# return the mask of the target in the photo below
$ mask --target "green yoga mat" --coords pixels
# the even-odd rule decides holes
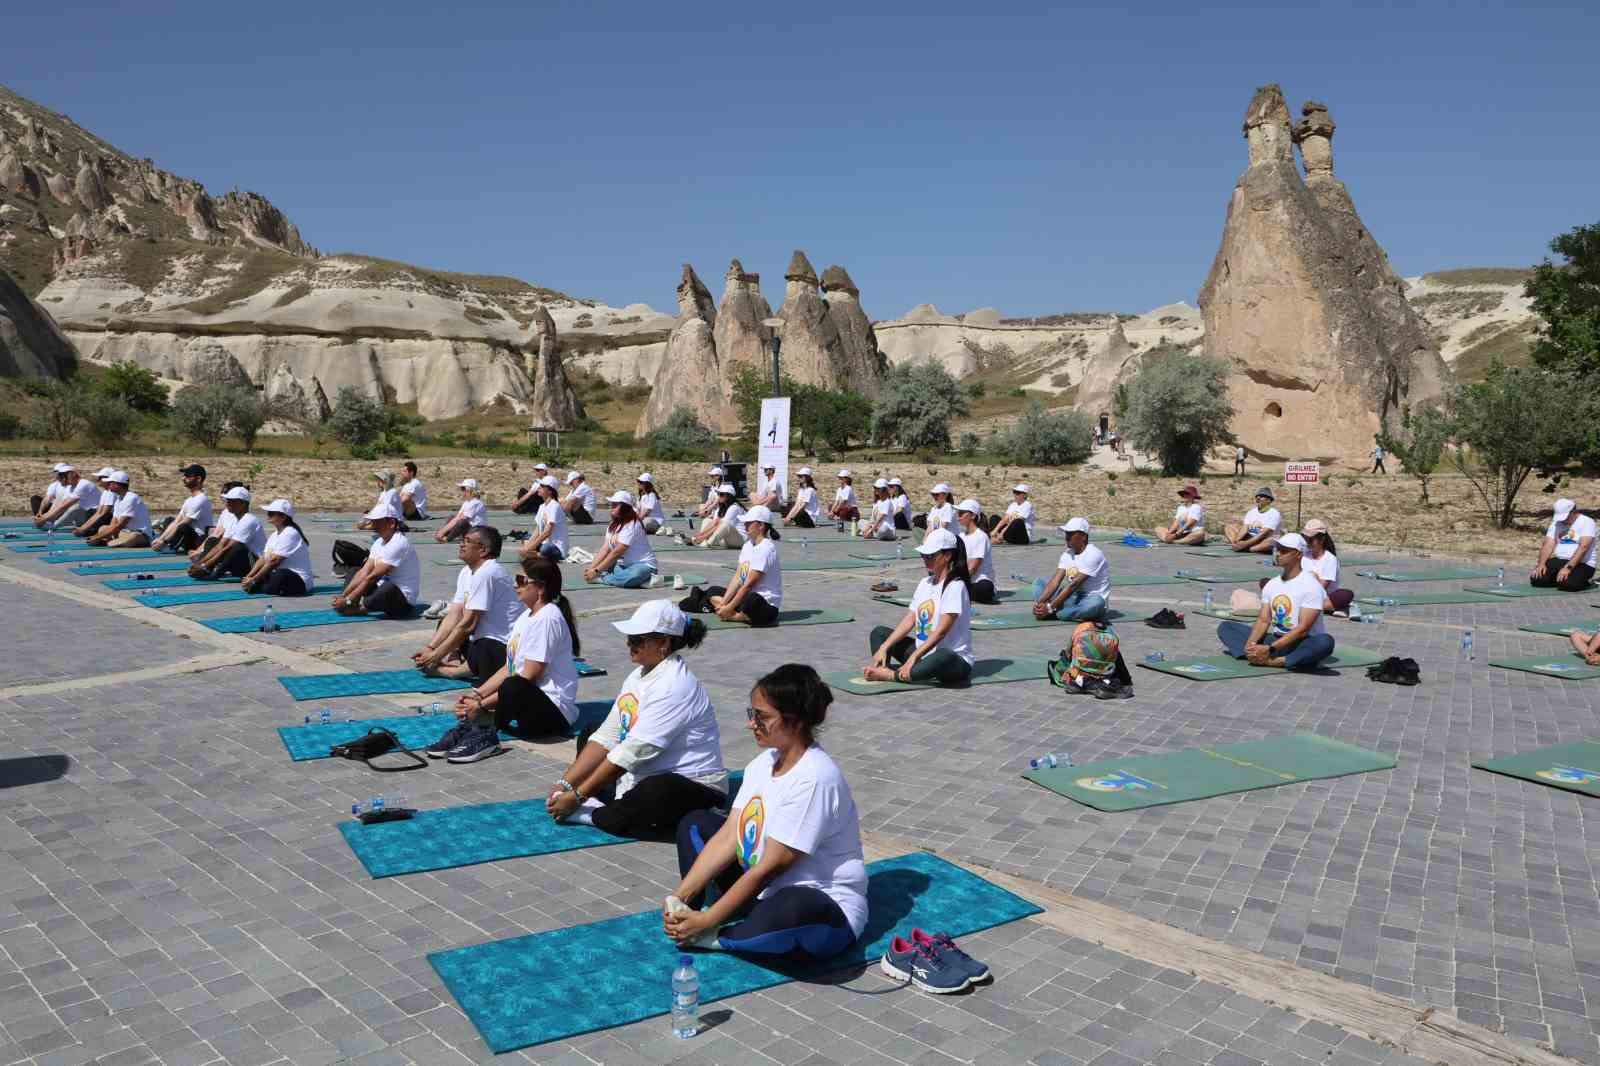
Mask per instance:
[[[1395,768],[1395,758],[1312,733],[1293,734],[1207,748],[1189,748],[1167,753],[1097,761],[1077,766],[1062,766],[1025,771],[1021,776],[1052,791],[1100,811],[1116,812],[1166,805],[1312,780]]]
[[[1586,589],[1571,592],[1554,588],[1541,588],[1523,585],[1519,586],[1508,585],[1503,587],[1468,588],[1463,591],[1481,594],[1489,597],[1510,599],[1525,598],[1559,597],[1566,596],[1578,597],[1592,590]]]
[[[853,622],[853,615],[846,611],[819,609],[795,609],[791,610],[780,610],[778,626],[820,625]],[[754,628],[745,623],[725,621],[713,614],[699,615],[709,631],[728,630],[750,630]],[[753,627],[759,629],[776,627]]]
[[[1589,795],[1600,796],[1600,740],[1583,740],[1490,759],[1472,760],[1471,765],[1476,768],[1525,780],[1533,783]]]
[[[1036,618],[1029,612],[999,612],[992,614],[975,612],[969,623],[972,630],[1008,630],[1056,627],[1071,628],[1077,626],[1077,621],[1064,621],[1053,618],[1042,620]],[[1108,609],[1101,620],[1111,622],[1122,620],[1128,617],[1125,613],[1115,609]]]
[[[1256,567],[1210,572],[1186,572],[1180,577],[1176,575],[1171,579],[1175,581],[1183,580],[1210,584],[1225,583],[1240,583],[1255,584],[1266,578],[1279,576],[1280,570],[1274,567]],[[1113,585],[1117,584],[1114,577]]]
[[[969,683],[975,685],[1014,682],[1048,680],[1044,659],[1017,660],[996,658],[976,660]],[[945,687],[931,683],[880,682],[863,679],[859,670],[826,672],[821,677],[830,685],[858,695],[874,695],[910,691],[923,691]]]
[[[1385,590],[1385,594],[1358,595],[1355,600],[1365,606],[1406,606],[1502,603],[1507,599],[1471,591],[1454,591],[1399,593],[1389,593]],[[1377,602],[1380,598],[1391,602],[1382,605]]]
[[[786,572],[804,572],[843,569],[880,569],[884,567],[883,563],[857,559],[820,560],[806,559],[796,559],[793,553],[787,553],[782,562],[782,569]],[[727,569],[736,569],[738,564],[735,560],[719,564]]]
[[[669,1009],[668,979],[680,951],[663,935],[659,899],[639,914],[432,953],[427,958],[492,1051],[501,1053],[664,1015]],[[915,926],[946,932],[957,938],[1039,913],[1041,908],[986,880],[930,854],[916,853],[868,864],[868,923],[860,938],[839,955],[819,963],[800,964],[772,956],[750,956],[721,951],[694,952],[702,1004],[877,961],[893,936]]]
[[[1271,557],[1270,553],[1260,553],[1238,552],[1226,546],[1204,547],[1195,547],[1191,546],[1184,549],[1184,554],[1210,558],[1228,558],[1247,559],[1253,556],[1264,559]]]
[[[910,607],[912,598],[908,595],[889,593],[887,594],[876,594],[871,598],[876,601],[902,607]],[[1031,602],[1032,594],[1032,589],[1002,589],[996,591],[996,598],[1000,601],[1006,601],[1016,599],[1023,599]]]
[[[1588,665],[1573,651],[1565,655],[1561,654],[1544,657],[1529,657],[1510,659],[1490,659],[1489,666],[1569,680],[1586,680],[1600,678],[1600,668]]]
[[[683,578],[686,587],[705,585],[709,583],[709,577],[705,574],[690,572],[677,573],[663,573],[663,585],[652,587],[647,586],[636,589],[625,589],[600,582],[590,583],[582,580],[581,575],[574,580],[563,579],[563,593],[571,593],[588,590],[632,591],[659,595],[670,594],[674,591],[673,584],[674,578],[679,576]]]
[[[1138,665],[1156,671],[1196,681],[1213,681],[1285,676],[1293,673],[1280,668],[1256,667],[1243,660],[1238,660],[1224,654],[1195,658],[1178,658],[1157,662],[1139,661]],[[1319,664],[1319,669],[1363,668],[1383,662],[1386,656],[1356,646],[1339,644],[1333,655]]]
[[[1496,577],[1496,571],[1492,569],[1486,570],[1478,568],[1453,568],[1429,570],[1390,570],[1360,572],[1356,576],[1369,577],[1388,582],[1420,582],[1444,580],[1470,580]]]
[[[1112,578],[1112,585],[1113,589],[1119,588],[1158,585],[1179,583],[1183,580],[1174,576],[1152,575],[1128,575],[1114,574]]]
[[[1518,627],[1520,631],[1563,636],[1569,636],[1574,632],[1593,634],[1600,629],[1600,618],[1591,618],[1558,622],[1531,624]]]

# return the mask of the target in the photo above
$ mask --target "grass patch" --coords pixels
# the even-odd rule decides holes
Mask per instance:
[[[293,285],[277,298],[272,306],[276,308],[285,307],[310,294],[313,288],[308,284],[301,282]]]
[[[1508,366],[1528,365],[1531,361],[1531,348],[1536,324],[1529,321],[1517,323],[1489,323],[1472,331],[1464,340],[1467,346],[1460,351],[1452,365],[1457,378],[1462,381],[1481,381],[1495,357]]]
[[[1410,301],[1415,309],[1437,319],[1453,317],[1466,318],[1476,314],[1483,314],[1500,307],[1503,301],[1503,294],[1497,291],[1469,291],[1429,293],[1414,298]]]
[[[670,329],[618,335],[581,332],[571,332],[558,334],[559,350],[563,358],[591,355],[626,347],[665,343],[670,335]]]
[[[507,317],[493,307],[469,305],[464,308],[464,316],[470,320],[482,323],[489,323],[505,321]]]
[[[286,253],[261,249],[252,249],[243,252],[242,260],[223,286],[215,292],[182,305],[182,309],[203,315],[218,314],[234,304],[256,295],[286,275],[303,270],[307,261]],[[229,260],[223,258],[212,265],[220,270]]]
[[[470,292],[496,296],[567,300],[572,299],[556,290],[533,285],[519,279],[505,276],[468,274],[432,269],[381,258],[351,253],[338,253],[337,258],[362,263],[362,268],[350,276],[350,282],[385,285],[408,280],[416,283],[430,294],[447,298],[461,298]]]
[[[1424,280],[1445,284],[1466,286],[1475,285],[1521,285],[1531,277],[1534,271],[1530,268],[1464,268],[1430,273],[1423,275]]]

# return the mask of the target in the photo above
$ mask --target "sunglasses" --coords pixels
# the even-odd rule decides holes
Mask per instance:
[[[752,705],[747,705],[746,710],[747,721],[751,723],[760,725],[764,729],[768,729],[773,724],[769,717]]]
[[[647,642],[656,638],[657,634],[631,634],[626,637],[627,645],[630,650],[644,646]]]

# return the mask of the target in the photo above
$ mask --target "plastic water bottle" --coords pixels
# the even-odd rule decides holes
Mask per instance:
[[[1471,662],[1474,658],[1474,639],[1473,630],[1469,628],[1463,631],[1460,643],[1460,657]]]
[[[1381,624],[1383,620],[1382,616],[1377,614],[1363,614],[1358,616],[1352,615],[1352,618],[1359,623],[1366,624]]]
[[[672,1002],[672,1034],[679,1039],[689,1039],[695,1037],[700,1029],[698,1015],[700,984],[692,955],[681,954],[678,966],[671,975]]]
[[[1212,586],[1208,585],[1204,587],[1203,598],[1203,610],[1208,613],[1213,610],[1214,602],[1214,595]]]
[[[380,812],[386,809],[402,809],[407,807],[407,796],[403,793],[385,795],[381,794],[364,801],[358,801],[352,804],[352,814],[359,817],[363,813],[370,812]]]
[[[1012,581],[1024,584],[1028,584],[1031,583],[1031,579],[1026,576],[1016,572],[1011,572],[1009,576]]]
[[[1070,766],[1074,765],[1069,753],[1065,752],[1056,753],[1052,752],[1030,759],[1029,763],[1030,769],[1054,768],[1060,766]]]
[[[897,562],[903,561],[903,543],[896,539],[896,558]]]
[[[1394,598],[1386,597],[1378,597],[1372,601],[1374,605],[1382,607],[1394,606],[1398,603]]]
[[[332,708],[325,707],[320,709],[315,718],[310,714],[304,715],[304,720],[306,724],[314,724],[327,725],[331,723],[332,719]]]
[[[1147,663],[1158,663],[1166,661],[1166,657],[1163,651],[1154,651],[1146,655],[1144,661]]]
[[[260,626],[260,631],[266,633],[271,633],[279,631],[279,624],[276,618],[273,606],[269,603],[264,610]]]
[[[801,543],[802,553],[802,560],[804,561],[809,559],[809,537],[802,537]]]
[[[1496,574],[1497,584],[1497,588],[1504,588],[1505,571],[1505,567],[1502,565],[1497,568]]]
[[[416,706],[416,713],[420,715],[439,715],[444,713],[443,704],[437,700],[429,704]]]

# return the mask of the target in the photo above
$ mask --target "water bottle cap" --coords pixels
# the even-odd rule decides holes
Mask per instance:
[[[682,953],[679,958],[679,963],[680,967],[693,967],[694,961],[693,955],[686,953]]]

